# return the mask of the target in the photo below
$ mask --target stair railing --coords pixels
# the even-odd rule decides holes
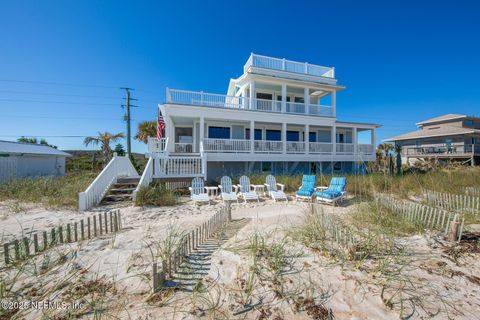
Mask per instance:
[[[135,201],[137,196],[137,194],[142,187],[146,187],[147,186],[152,182],[154,170],[153,169],[154,163],[154,159],[153,157],[149,157],[148,161],[145,168],[143,172],[140,180],[136,188],[133,192],[132,195],[133,201]]]
[[[118,177],[126,176],[131,177],[138,176],[137,172],[130,160],[127,156],[118,156],[115,152],[113,157],[104,169],[100,173],[84,192],[79,192],[79,210],[83,211],[87,210],[96,205],[98,205],[105,195],[112,184],[116,182]]]

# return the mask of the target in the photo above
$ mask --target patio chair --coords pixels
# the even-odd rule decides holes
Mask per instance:
[[[220,190],[223,201],[237,201],[238,203],[238,198],[236,192],[233,191],[232,186],[232,182],[231,178],[227,176],[223,176],[221,179],[221,182],[219,186],[218,186]]]
[[[198,203],[199,202],[208,202],[210,205],[210,199],[208,195],[205,191],[203,178],[197,177],[192,180],[191,188],[190,186],[189,189],[191,194],[191,198],[194,202],[194,204]]]
[[[296,194],[296,199],[299,200],[312,200],[312,199],[314,195],[316,182],[316,176],[314,175],[303,175],[302,182],[302,184]]]
[[[277,183],[275,178],[273,175],[269,175],[266,177],[266,181],[265,185],[267,189],[267,193],[276,203],[276,200],[280,200],[282,199],[287,201],[288,203],[288,199],[284,191],[284,185],[282,184]],[[277,188],[280,187],[280,189]]]
[[[255,200],[259,203],[259,197],[257,193],[253,191],[251,191],[250,179],[246,176],[241,176],[239,181],[240,183],[240,196],[245,200],[243,201],[247,202],[247,200]]]
[[[329,187],[317,187],[316,196],[317,202],[335,205],[336,202],[342,201],[346,199],[347,193],[346,188],[347,182],[345,177],[332,177]]]

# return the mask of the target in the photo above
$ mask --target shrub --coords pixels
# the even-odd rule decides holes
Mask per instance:
[[[159,184],[155,184],[150,186],[140,188],[136,196],[135,205],[140,206],[148,205],[163,206],[172,206],[178,204],[178,197],[176,193],[168,189],[163,185]]]

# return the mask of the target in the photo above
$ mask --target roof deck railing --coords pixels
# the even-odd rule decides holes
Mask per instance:
[[[295,73],[328,78],[335,79],[335,71],[333,67],[328,67],[312,64],[305,62],[304,63],[283,59],[265,56],[252,53],[244,66],[244,72],[251,66],[256,67],[275,70],[290,72]]]

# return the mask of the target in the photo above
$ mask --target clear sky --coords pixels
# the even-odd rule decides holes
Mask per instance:
[[[40,1],[2,0],[0,8],[0,140],[14,140],[21,135],[43,137],[61,149],[82,149],[83,136],[94,135],[97,131],[126,132],[121,105],[124,94],[118,87],[128,86],[136,89],[133,94],[139,107],[133,110],[134,127],[141,120],[155,119],[156,105],[165,100],[165,87],[220,93],[226,93],[229,79],[240,75],[250,52],[335,67],[339,83],[348,87],[337,95],[338,120],[372,122],[385,125],[378,131],[378,141],[416,128],[414,122],[445,113],[480,114],[480,1],[474,1],[181,1]],[[133,143],[134,151],[143,152],[147,148],[139,143]]]

